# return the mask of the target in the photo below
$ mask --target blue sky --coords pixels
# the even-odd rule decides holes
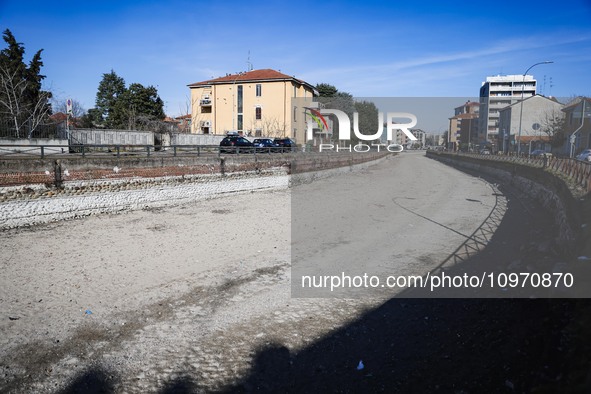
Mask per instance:
[[[92,108],[101,76],[112,69],[129,84],[155,85],[165,104],[166,113],[173,116],[186,112],[189,101],[187,84],[247,69],[249,59],[255,69],[272,68],[315,84],[323,82],[360,97],[395,96],[431,96],[462,97],[477,96],[481,83],[488,75],[523,74],[529,66],[539,61],[552,60],[554,64],[537,66],[529,72],[537,78],[542,93],[560,97],[591,94],[591,0],[575,0],[567,2],[543,1],[450,2],[436,1],[301,1],[293,3],[277,1],[103,1],[99,2],[0,0],[0,29],[8,28],[25,47],[27,60],[39,49],[43,49],[45,85],[59,99],[74,98],[86,109]]]

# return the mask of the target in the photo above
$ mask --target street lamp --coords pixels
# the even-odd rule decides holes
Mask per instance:
[[[544,62],[539,62],[534,64],[531,66],[524,72],[522,80],[522,90],[521,94],[520,113],[519,123],[518,138],[518,156],[519,156],[521,149],[521,143],[522,121],[523,106],[524,94],[524,82],[526,74],[534,67],[541,64],[548,64],[555,63],[552,61],[542,61]]]

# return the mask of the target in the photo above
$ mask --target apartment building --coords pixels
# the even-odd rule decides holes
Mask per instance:
[[[480,106],[478,140],[486,140],[494,146],[493,150],[498,150],[500,146],[499,133],[499,113],[501,109],[510,105],[521,99],[530,97],[536,95],[536,81],[532,75],[500,75],[487,77],[480,89]]]
[[[318,95],[315,87],[304,81],[271,69],[260,69],[225,76],[188,85],[191,92],[191,132],[201,134],[224,134],[230,131],[236,131],[246,136],[259,137],[290,137],[298,143],[304,143],[306,127],[304,109],[297,106],[303,102],[312,102],[313,97]]]
[[[411,129],[409,130],[413,136],[417,138],[417,140],[411,140],[405,133],[397,129],[393,131],[392,140],[385,141],[386,144],[398,144],[403,145],[406,149],[415,148],[423,148],[426,146],[427,134],[424,130],[420,129]],[[383,136],[386,136],[387,125],[388,124],[384,123],[384,127]]]
[[[480,103],[472,101],[467,101],[466,103],[454,109],[455,115],[449,119],[448,149],[453,150],[457,150],[464,146],[467,149],[478,143],[478,131],[479,111]]]

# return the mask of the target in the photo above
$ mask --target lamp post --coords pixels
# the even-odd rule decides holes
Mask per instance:
[[[519,123],[518,138],[518,156],[520,155],[521,147],[521,143],[522,121],[523,108],[524,92],[524,83],[525,77],[530,70],[534,67],[541,64],[550,64],[554,62],[552,61],[542,61],[544,62],[539,62],[532,65],[524,72],[522,79],[522,90],[521,94],[520,113]]]

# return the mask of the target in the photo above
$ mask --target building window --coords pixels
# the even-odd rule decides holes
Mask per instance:
[[[237,111],[238,113],[242,113],[243,111],[243,86],[241,85],[240,84],[237,88]]]
[[[256,129],[255,130],[255,136],[257,137],[261,137],[262,135],[262,129],[258,128]]]
[[[261,97],[262,95],[262,85],[260,84],[256,84],[256,97]]]
[[[261,120],[262,118],[262,108],[259,106],[258,105],[255,109],[255,116],[256,120]]]
[[[243,87],[242,85],[238,85],[237,90],[237,130],[240,130],[239,131],[243,130]]]
[[[298,107],[294,106],[293,115],[293,121],[296,122],[297,122],[297,108]]]

